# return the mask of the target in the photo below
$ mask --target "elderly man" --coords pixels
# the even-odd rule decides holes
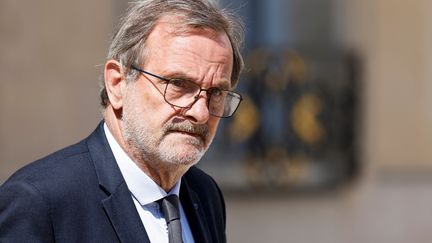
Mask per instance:
[[[104,69],[104,81],[101,93],[104,120],[90,136],[82,141],[28,165],[14,174],[0,189],[0,242],[218,242],[225,242],[225,208],[222,194],[213,179],[194,166],[206,151],[214,138],[220,118],[231,117],[241,102],[241,96],[232,91],[238,80],[243,64],[239,49],[242,38],[241,26],[236,19],[206,0],[147,0],[135,2],[123,19],[121,24],[113,39]]]

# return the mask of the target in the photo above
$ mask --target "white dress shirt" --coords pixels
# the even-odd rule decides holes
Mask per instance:
[[[171,191],[167,193],[159,186],[146,174],[140,169],[124,151],[115,139],[106,124],[104,124],[104,128],[107,139],[119,167],[129,189],[131,193],[131,196],[151,242],[160,243],[168,242],[168,232],[166,223],[158,204],[157,201],[169,194],[175,194],[179,197],[180,185],[180,181],[175,185]],[[184,243],[194,243],[193,236],[181,203],[180,204],[180,219],[182,230],[182,236]]]

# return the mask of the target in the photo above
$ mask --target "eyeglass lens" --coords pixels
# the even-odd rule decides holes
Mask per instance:
[[[168,82],[166,87],[164,96],[166,101],[172,105],[185,108],[190,106],[194,104],[199,97],[201,91],[206,91],[207,93],[208,105],[209,113],[214,116],[221,117],[228,117],[233,115],[239,104],[241,100],[241,96],[233,92],[216,88],[211,88],[207,90],[201,89],[201,87],[195,83],[190,81],[173,79]]]

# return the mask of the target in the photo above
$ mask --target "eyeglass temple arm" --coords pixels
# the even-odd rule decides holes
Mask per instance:
[[[146,74],[151,76],[165,81],[170,81],[167,79],[162,77],[151,73],[141,69],[133,65],[131,65],[131,68],[142,73]]]

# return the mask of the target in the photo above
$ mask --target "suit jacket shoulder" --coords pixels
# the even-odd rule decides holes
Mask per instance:
[[[111,193],[101,188],[95,166],[94,158],[109,168],[117,166],[116,163],[94,157],[94,153],[111,151],[99,151],[104,145],[103,128],[100,124],[94,133],[82,141],[29,164],[16,172],[0,187],[0,242],[87,242],[91,239],[106,240],[105,242],[118,242],[118,236],[112,225],[102,204],[102,200],[109,197]],[[118,169],[118,174],[111,175],[115,181],[116,187],[121,187],[121,174]],[[132,199],[125,198],[126,203],[133,205]]]

